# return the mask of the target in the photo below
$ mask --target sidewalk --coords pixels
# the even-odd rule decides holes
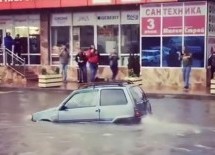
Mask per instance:
[[[209,88],[196,89],[186,90],[182,89],[184,88],[179,88],[161,87],[156,87],[144,88],[143,86],[144,91],[150,96],[155,96],[157,97],[166,95],[165,96],[171,95],[173,97],[188,97],[199,98],[197,97],[211,98],[215,99],[215,95],[210,94],[209,89]],[[60,87],[42,88],[38,87],[38,82],[29,82],[25,85],[17,84],[0,84],[0,90],[5,89],[21,89],[32,90],[51,91],[71,91],[80,87],[82,85],[76,82],[69,82],[65,84],[64,84]]]

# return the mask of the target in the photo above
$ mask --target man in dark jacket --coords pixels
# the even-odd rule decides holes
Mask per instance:
[[[79,83],[83,83],[82,82],[86,83],[87,81],[87,67],[86,69],[87,58],[84,52],[80,49],[79,53],[76,55],[75,59],[78,64],[79,68]]]
[[[11,33],[7,32],[5,37],[4,38],[4,42],[5,48],[11,52],[12,52],[13,40],[13,39],[10,34]],[[11,55],[7,53],[7,63],[10,64],[11,64]]]
[[[14,53],[18,55],[20,58],[21,56],[21,40],[19,34],[17,34],[14,40]]]

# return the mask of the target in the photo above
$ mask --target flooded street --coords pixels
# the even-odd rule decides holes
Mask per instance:
[[[145,155],[215,155],[215,101],[211,100],[189,99],[178,99],[168,96],[161,98],[149,98],[152,105],[153,115],[143,119],[141,124],[135,125],[121,125],[109,124],[87,123],[64,124],[60,124],[45,122],[34,122],[30,121],[32,113],[52,107],[56,106],[69,94],[61,91],[44,92],[36,91],[0,91],[0,155]]]

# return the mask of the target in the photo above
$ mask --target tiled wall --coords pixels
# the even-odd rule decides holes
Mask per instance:
[[[141,77],[143,86],[146,87],[167,87],[182,88],[183,86],[182,73],[182,69],[174,68],[176,69],[164,68],[142,68]],[[206,87],[207,83],[207,73],[206,69],[192,69],[191,74],[190,80],[191,88],[197,88]],[[0,75],[2,75],[4,83],[5,82],[10,82],[12,81],[16,83],[20,83],[25,84],[26,80],[22,78],[10,71],[4,67],[0,67]],[[98,71],[98,77],[101,77],[107,79],[111,77],[111,72],[109,67],[100,67]],[[68,80],[71,81],[77,81],[77,70],[74,66],[73,68],[69,68],[68,73]],[[125,68],[120,68],[119,71],[119,75],[118,73],[117,79],[124,79],[128,74],[127,69]],[[33,71],[39,75],[42,67],[37,66],[31,67],[28,68]],[[50,70],[54,70],[54,67],[49,66],[45,66],[47,70],[52,71]]]

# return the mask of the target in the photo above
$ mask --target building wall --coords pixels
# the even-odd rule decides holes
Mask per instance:
[[[41,21],[40,26],[41,33],[40,34],[40,39],[41,45],[40,43],[41,59],[41,65],[48,65],[49,63],[49,39],[48,41],[49,37],[49,14],[47,13],[44,13],[40,14]]]

